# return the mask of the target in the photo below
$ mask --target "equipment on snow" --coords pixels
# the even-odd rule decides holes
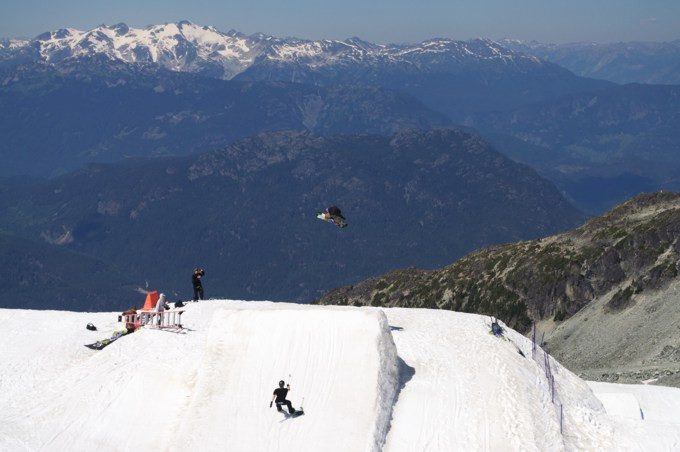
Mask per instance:
[[[304,415],[305,413],[302,409],[298,409],[300,410],[297,410],[292,413],[290,413],[284,410],[281,410],[280,413],[281,413],[287,418],[295,418]]]
[[[303,408],[304,398],[303,396],[299,410],[295,411],[292,416],[295,417],[297,417],[305,414]]]
[[[92,323],[88,323],[86,327],[88,330],[95,331],[97,330],[96,325],[95,327]]]
[[[135,331],[134,329],[130,330],[129,328],[124,330],[115,332],[113,336],[107,339],[101,340],[91,344],[85,344],[85,346],[91,349],[96,350],[100,350],[109,345],[124,335],[129,334]]]

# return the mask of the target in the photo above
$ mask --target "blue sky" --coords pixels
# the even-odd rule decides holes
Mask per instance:
[[[214,0],[0,0],[0,37],[34,37],[42,32],[70,27],[85,30],[101,24],[111,25],[122,22],[134,27],[187,20],[200,25],[212,25],[222,31],[234,29],[247,34],[262,32],[279,37],[293,36],[310,39],[343,39],[354,36],[376,43],[418,42],[433,37],[467,39],[476,37],[530,39],[546,42],[570,42],[583,41],[612,42],[638,40],[647,41],[667,41],[680,39],[680,0],[389,0],[285,0],[218,1]]]

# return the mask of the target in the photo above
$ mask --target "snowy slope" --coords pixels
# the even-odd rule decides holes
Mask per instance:
[[[192,396],[186,412],[191,414],[182,422],[174,445],[177,450],[220,450],[227,443],[231,450],[253,451],[302,450],[344,451],[349,450],[379,450],[383,443],[397,387],[397,371],[396,352],[384,314],[370,311],[306,311],[273,309],[267,311],[223,310],[215,313],[208,334],[206,348],[196,376],[193,380]],[[290,396],[296,408],[300,408],[301,396],[308,396],[303,408],[310,414],[300,418],[289,419],[267,410],[276,382],[282,378],[292,383]]]
[[[617,437],[620,443],[625,444],[627,450],[652,451],[680,451],[680,415],[678,411],[680,404],[680,389],[657,386],[618,384],[595,382],[588,382],[590,386],[598,398],[603,401],[607,414],[614,426]],[[632,408],[637,407],[637,413]]]
[[[190,329],[183,334],[143,329],[119,340],[100,352],[81,346],[107,336],[118,327],[115,313],[77,313],[48,311],[0,310],[1,334],[0,363],[0,451],[50,450],[147,451],[231,450],[330,451],[575,450],[673,450],[677,445],[680,423],[670,407],[680,405],[680,390],[668,388],[644,388],[633,394],[645,411],[645,420],[625,419],[607,411],[586,383],[552,360],[551,367],[555,380],[555,401],[563,406],[564,424],[560,433],[560,409],[552,399],[541,356],[534,360],[529,340],[509,329],[505,341],[488,334],[488,317],[446,311],[305,306],[281,303],[213,300],[188,305],[183,323]],[[304,398],[305,415],[291,420],[269,407],[270,396],[279,379],[291,381],[290,399],[297,408]],[[88,321],[98,326],[99,332],[85,330]]]

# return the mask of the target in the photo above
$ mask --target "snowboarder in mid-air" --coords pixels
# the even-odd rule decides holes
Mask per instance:
[[[270,401],[270,409],[275,402],[277,411],[283,412],[282,405],[287,406],[288,411],[291,415],[296,416],[304,414],[301,410],[297,411],[293,408],[292,403],[286,399],[287,394],[290,390],[290,384],[286,385],[282,379],[279,383],[279,387],[274,390],[273,393],[272,401]]]
[[[337,226],[343,228],[347,227],[347,223],[345,222],[345,218],[342,214],[340,209],[336,206],[333,206],[326,208],[324,212],[317,212],[317,218],[327,221],[332,222]]]

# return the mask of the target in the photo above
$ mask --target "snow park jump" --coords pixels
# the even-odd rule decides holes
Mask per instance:
[[[239,450],[250,451],[301,450],[345,451],[350,450],[379,450],[384,442],[398,383],[396,349],[383,313],[339,310],[315,311],[280,310],[274,309],[269,311],[223,311],[215,313],[208,335],[207,347],[188,409],[193,415],[179,427],[179,450],[219,450],[223,444],[239,444]],[[276,384],[283,375],[292,386],[290,398],[297,407],[305,396],[305,411],[311,414],[299,419],[288,419],[273,409],[263,412]],[[226,424],[224,417],[214,415],[223,408],[233,412]],[[220,382],[220,389],[215,391],[215,382]]]
[[[390,308],[309,306],[285,303],[208,300],[187,305],[183,318],[183,335],[145,326],[98,352],[82,346],[119,326],[116,313],[85,313],[0,309],[2,344],[0,356],[0,450],[12,452],[43,451],[109,451],[134,452],[245,451],[316,452],[321,451],[414,452],[487,451],[674,450],[680,442],[680,422],[677,418],[680,389],[659,387],[586,383],[550,357],[549,378],[540,348],[534,353],[532,341],[504,325],[503,339],[489,333],[490,317],[439,310]],[[305,416],[289,417],[269,406],[280,379],[291,385],[287,398],[297,410],[303,405]],[[627,394],[628,404],[619,404],[620,394]],[[96,332],[84,328],[89,322],[97,326]]]

